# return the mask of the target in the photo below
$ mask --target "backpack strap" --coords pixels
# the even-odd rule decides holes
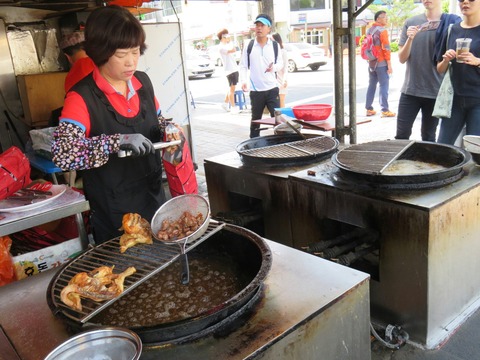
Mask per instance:
[[[254,44],[254,40],[252,38],[249,43],[247,47],[247,56],[248,70],[250,67],[250,54],[252,50]],[[272,41],[274,50],[274,62],[276,65],[277,61],[279,49],[279,45],[278,42],[274,41]]]
[[[254,44],[254,40],[252,39],[249,43],[247,49],[247,56],[248,66],[248,70],[250,67],[250,54],[252,50]]]
[[[276,65],[278,56],[279,49],[279,45],[277,41],[273,41],[274,55],[274,62]]]
[[[380,42],[380,40],[379,38],[381,31],[382,33],[385,28],[384,27],[376,26],[375,27],[370,29],[372,29],[371,35],[373,40],[377,39],[377,42]],[[378,35],[376,38],[375,35],[378,31]],[[374,40],[373,45],[377,45],[379,44],[375,44],[375,42]]]

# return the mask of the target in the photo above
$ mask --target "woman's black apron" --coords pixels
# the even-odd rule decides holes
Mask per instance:
[[[162,181],[162,169],[161,152],[156,153],[141,157],[129,157],[119,158],[116,153],[110,155],[108,162],[100,167],[82,171],[83,182],[85,195],[90,204],[92,232],[96,243],[100,243],[123,234],[118,230],[121,226],[122,218],[125,213],[137,213],[150,222],[155,212],[166,201]],[[153,87],[150,80],[144,72],[136,72],[135,77],[142,83],[142,87],[137,90],[140,102],[140,111],[136,117],[128,118],[121,116],[112,106],[105,95],[95,83],[92,74],[83,79],[71,89],[80,94],[84,100],[90,115],[91,129],[89,138],[103,135],[140,133],[154,142],[159,141],[158,134],[158,121],[155,104]]]

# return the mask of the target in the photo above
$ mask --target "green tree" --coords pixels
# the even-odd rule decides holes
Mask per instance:
[[[443,0],[442,3],[442,12],[445,13],[449,13],[449,11],[450,1],[448,0]]]

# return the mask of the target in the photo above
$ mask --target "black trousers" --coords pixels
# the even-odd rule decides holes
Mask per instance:
[[[398,109],[397,120],[397,127],[395,139],[409,139],[411,135],[414,122],[420,110],[422,112],[421,135],[422,140],[434,142],[436,141],[436,130],[439,122],[438,118],[432,116],[433,109],[435,103],[435,99],[414,96],[401,93]]]
[[[252,115],[251,120],[258,120],[262,118],[264,108],[267,107],[270,113],[270,117],[274,117],[274,109],[280,107],[279,90],[280,88],[276,87],[266,91],[251,91],[250,94],[251,107]],[[251,123],[250,130],[250,138],[258,137],[260,134],[260,125]]]

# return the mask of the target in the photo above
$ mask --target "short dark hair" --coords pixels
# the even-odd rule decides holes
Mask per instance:
[[[63,49],[62,48],[62,52],[70,56],[74,56],[78,51],[84,50],[84,42],[71,46],[69,46]]]
[[[142,26],[138,19],[126,9],[117,5],[113,5],[95,9],[87,19],[85,30],[85,49],[87,54],[93,61],[98,66],[104,65],[115,52],[119,49],[124,49],[133,48],[139,46],[141,55],[143,55],[147,47],[145,43],[146,35]]]
[[[378,11],[377,11],[374,16],[374,20],[377,21],[378,17],[383,14],[386,14],[386,11],[382,10]]]
[[[225,29],[221,30],[220,32],[218,32],[217,36],[219,40],[222,40],[223,35],[225,35],[229,33],[227,29]]]

